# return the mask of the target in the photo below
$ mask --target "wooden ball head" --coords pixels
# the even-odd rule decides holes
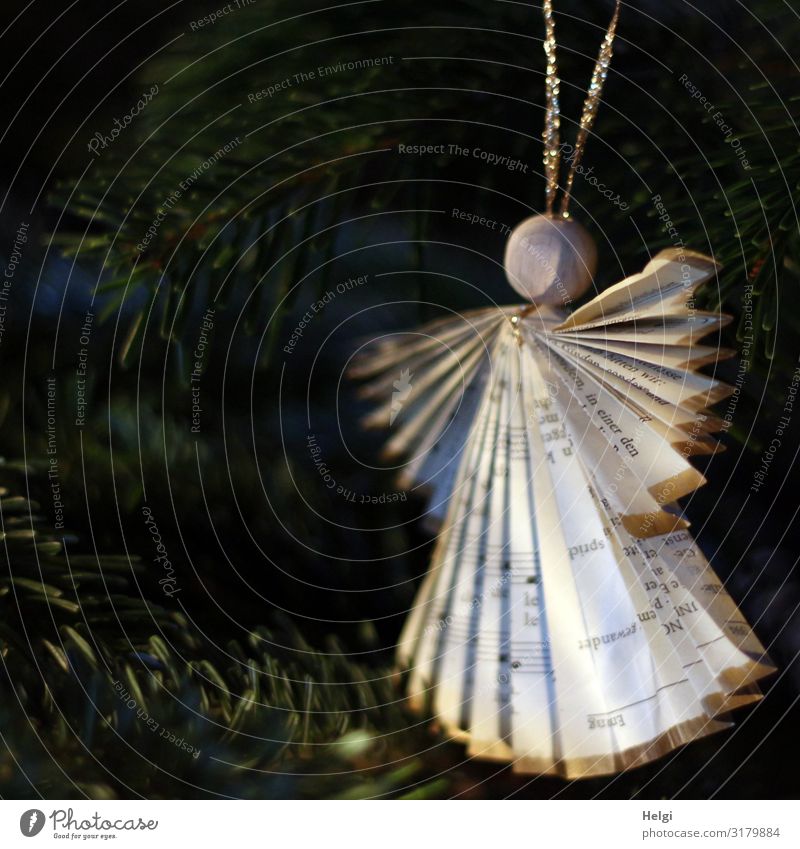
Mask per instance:
[[[585,293],[591,285],[597,267],[597,250],[594,240],[582,225],[572,219],[536,215],[522,221],[512,232],[507,242],[504,260],[504,268],[508,281],[519,294],[534,304],[564,307]]]

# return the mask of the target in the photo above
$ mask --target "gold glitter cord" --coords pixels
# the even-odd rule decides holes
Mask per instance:
[[[594,123],[604,84],[606,80],[612,55],[612,47],[620,10],[620,0],[617,0],[614,12],[600,49],[597,61],[594,68],[584,105],[574,149],[570,157],[570,168],[561,202],[560,211],[563,217],[568,217],[568,207],[576,170],[582,157],[588,135]]]
[[[552,218],[558,186],[560,159],[559,129],[560,125],[559,82],[556,59],[555,25],[551,0],[543,0],[543,11],[546,33],[543,45],[546,56],[546,109],[543,135],[543,160],[546,183],[546,208],[548,216]]]

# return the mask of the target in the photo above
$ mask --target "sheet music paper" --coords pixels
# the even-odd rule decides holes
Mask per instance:
[[[680,262],[672,250],[653,259],[641,274],[625,279],[568,317],[550,308],[512,307],[480,311],[431,324],[427,338],[408,346],[383,345],[372,362],[367,351],[356,370],[374,380],[367,391],[380,398],[395,371],[411,361],[420,374],[419,396],[411,401],[412,414],[393,437],[389,446],[410,456],[402,481],[431,491],[441,526],[432,564],[399,641],[398,660],[407,671],[410,703],[433,714],[449,734],[467,744],[467,755],[512,763],[514,770],[575,778],[608,773],[642,764],[692,740],[728,727],[730,710],[761,698],[756,682],[773,670],[762,646],[692,538],[675,501],[706,482],[688,458],[717,450],[711,435],[720,423],[706,407],[728,394],[725,384],[696,370],[720,356],[717,348],[696,344],[724,318],[692,309],[691,294],[714,269],[712,261],[693,253]],[[385,402],[372,423],[388,413]]]

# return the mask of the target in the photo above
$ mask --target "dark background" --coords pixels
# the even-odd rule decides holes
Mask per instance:
[[[800,586],[796,573],[798,412],[794,416],[758,495],[749,489],[775,431],[798,358],[795,189],[797,182],[797,15],[783,3],[637,3],[625,7],[605,104],[585,160],[631,204],[623,215],[578,180],[574,212],[593,230],[600,248],[599,289],[642,267],[647,252],[669,244],[650,197],[661,193],[689,246],[722,257],[727,272],[705,297],[740,318],[744,285],[755,280],[758,336],[724,453],[702,463],[710,482],[686,506],[699,542],[779,666],[763,703],[738,715],[736,729],[621,777],[573,783],[516,777],[490,764],[464,762],[463,751],[399,708],[364,710],[363,722],[338,724],[337,710],[362,710],[359,691],[336,691],[337,679],[352,683],[350,661],[387,686],[394,642],[429,558],[432,538],[419,521],[421,501],[360,505],[322,488],[306,444],[313,432],[334,478],[354,493],[394,492],[393,476],[378,457],[383,436],[358,429],[363,406],[341,372],[358,343],[380,330],[409,327],[452,310],[516,300],[502,274],[503,235],[453,219],[453,208],[473,210],[511,226],[540,207],[544,188],[538,172],[543,63],[539,6],[450,2],[417,9],[382,3],[265,25],[321,8],[323,4],[258,2],[194,34],[187,25],[216,4],[78,2],[3,9],[4,121],[0,174],[5,188],[0,255],[8,257],[20,221],[30,221],[33,235],[14,282],[3,343],[2,442],[8,492],[38,499],[43,532],[53,521],[46,478],[46,375],[59,378],[58,442],[70,548],[77,555],[140,556],[145,566],[126,575],[130,592],[150,605],[123,654],[109,636],[86,604],[72,625],[94,646],[98,669],[141,661],[151,616],[186,663],[231,663],[222,647],[268,627],[267,654],[300,674],[334,681],[314,692],[329,725],[311,723],[319,746],[363,726],[383,742],[354,755],[355,796],[377,792],[476,797],[792,797],[798,792],[795,774]],[[283,726],[298,706],[276,690],[264,701],[282,706],[281,745],[259,753],[260,782],[197,764],[107,765],[102,777],[88,759],[54,772],[73,752],[65,737],[29,745],[24,717],[49,725],[43,683],[52,673],[61,717],[88,710],[78,661],[66,676],[41,668],[23,688],[10,663],[7,686],[19,693],[20,716],[7,715],[7,745],[27,771],[6,762],[6,795],[185,795],[336,795],[340,788],[304,775],[320,764]],[[89,422],[81,431],[70,422],[79,329],[97,281],[114,284],[133,269],[133,246],[177,182],[237,134],[249,140],[212,170],[163,226],[120,302],[118,284],[99,294],[90,351]],[[611,4],[557,4],[565,134],[571,133]],[[382,54],[398,58],[371,76],[340,73],[248,105],[246,95],[308,68]],[[188,374],[201,316],[224,280],[212,345],[204,360],[202,434],[191,435]],[[464,144],[531,163],[523,175],[458,156],[400,156],[397,144]],[[677,79],[685,72],[736,126],[756,170],[745,173],[720,133]],[[140,507],[146,503],[155,515],[178,576],[180,596],[164,599]],[[366,273],[369,283],[334,300],[314,321],[291,356],[281,349],[310,302],[339,282]],[[155,79],[163,90],[102,157],[94,159],[85,148],[94,131],[107,132]],[[42,616],[41,633],[64,628],[19,595],[5,594],[11,641],[31,649],[25,624]],[[197,690],[174,690],[172,727],[189,727],[181,708],[195,699],[208,717],[204,686],[188,675]],[[9,579],[40,567],[27,548],[5,556]],[[95,744],[78,723],[67,723],[83,754]],[[742,353],[735,320],[722,341]],[[736,380],[736,359],[720,375]],[[247,248],[264,232],[261,252]]]

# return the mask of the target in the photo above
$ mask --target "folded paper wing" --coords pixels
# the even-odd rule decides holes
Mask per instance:
[[[480,310],[426,326],[407,343],[389,339],[366,351],[353,368],[354,376],[370,378],[363,394],[386,401],[367,421],[372,426],[389,424],[393,382],[404,368],[415,376],[409,396],[395,420],[387,451],[407,458],[402,485],[429,493],[429,517],[442,523],[432,562],[401,636],[397,657],[408,672],[411,703],[433,711],[449,734],[467,743],[469,755],[511,762],[515,770],[577,778],[618,771],[650,761],[687,742],[726,727],[726,712],[761,697],[755,682],[773,670],[763,648],[693,540],[674,502],[706,482],[688,458],[717,449],[711,435],[721,423],[705,409],[727,395],[729,387],[696,371],[716,358],[717,348],[696,344],[726,318],[694,309],[694,289],[714,272],[712,260],[688,252],[664,251],[640,273],[612,287],[568,317],[551,309],[515,306]]]

